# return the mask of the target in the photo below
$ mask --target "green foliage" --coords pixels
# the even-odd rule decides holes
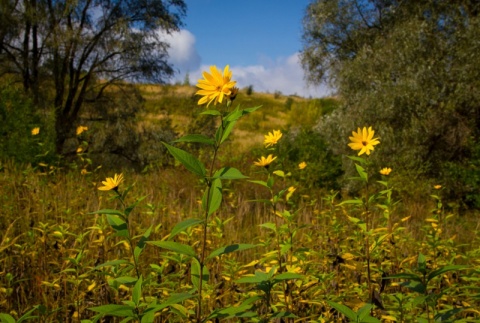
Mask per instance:
[[[320,188],[334,189],[338,188],[338,179],[343,173],[341,166],[341,159],[333,153],[319,134],[314,130],[302,128],[296,128],[285,134],[285,138],[281,143],[278,153],[279,158],[283,160],[285,166],[289,169],[296,169],[293,173],[294,178],[303,182],[305,186],[309,188],[313,187]],[[302,162],[307,162],[307,167],[302,170],[298,170],[298,165]]]
[[[31,101],[23,92],[22,90],[11,84],[3,84],[0,89],[0,124],[2,125],[0,139],[0,159],[13,159],[18,162],[24,163],[47,162],[51,161],[53,154],[48,155],[54,147],[52,147],[53,140],[49,128],[44,126],[44,121],[36,114]],[[38,135],[32,135],[32,129],[39,127],[40,130]]]
[[[443,171],[445,162],[452,171],[464,167],[472,157],[478,136],[480,98],[479,57],[475,54],[479,49],[480,22],[478,3],[474,1],[452,2],[423,1],[419,2],[369,1],[360,4],[356,1],[334,1],[318,0],[309,5],[305,18],[304,29],[305,46],[302,58],[305,69],[311,81],[318,83],[326,78],[330,78],[342,99],[342,106],[320,122],[318,130],[337,154],[348,151],[345,141],[349,134],[359,126],[373,126],[382,142],[382,155],[375,157],[375,166],[416,172],[443,182],[449,181],[450,174]],[[459,190],[468,195],[468,188]]]

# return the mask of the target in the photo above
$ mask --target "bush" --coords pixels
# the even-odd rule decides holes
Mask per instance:
[[[53,142],[52,137],[49,132],[43,125],[41,118],[35,114],[32,102],[25,96],[22,90],[10,84],[0,86],[0,122],[1,126],[0,135],[0,159],[13,159],[18,162],[31,162],[40,161],[45,162],[44,158],[48,151],[53,151]],[[40,130],[37,135],[32,135],[32,129],[38,127]]]
[[[339,189],[338,180],[343,174],[341,166],[341,158],[334,155],[320,135],[311,129],[297,128],[285,134],[284,138],[279,146],[280,148],[278,152],[279,158],[284,164],[284,169],[291,169],[293,177],[298,180],[301,180],[305,187],[310,188],[312,187],[330,189]],[[302,162],[307,162],[307,167],[300,171],[297,165]]]

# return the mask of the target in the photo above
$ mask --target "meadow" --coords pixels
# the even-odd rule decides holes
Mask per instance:
[[[220,322],[480,322],[480,221],[477,210],[463,212],[444,201],[442,186],[428,180],[397,178],[394,171],[374,169],[367,154],[358,155],[356,149],[344,157],[343,172],[353,174],[343,180],[355,183],[356,190],[351,192],[338,187],[319,184],[318,173],[322,173],[324,183],[332,177],[333,164],[320,164],[305,139],[317,120],[334,109],[335,99],[306,99],[275,94],[239,92],[233,103],[220,106],[198,107],[194,87],[145,85],[139,88],[145,100],[145,109],[139,117],[138,123],[154,123],[168,118],[178,135],[175,141],[164,144],[171,156],[168,164],[147,167],[141,172],[84,164],[90,156],[81,152],[71,166],[2,162],[0,176],[0,322],[9,322]],[[371,154],[381,154],[381,140]]]

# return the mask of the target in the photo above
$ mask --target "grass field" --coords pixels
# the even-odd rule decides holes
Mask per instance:
[[[369,168],[368,158],[354,157],[349,165],[358,172],[355,179],[361,188],[356,196],[309,186],[302,175],[313,161],[305,160],[307,168],[292,167],[278,159],[262,168],[252,164],[262,156],[276,155],[283,139],[268,148],[263,147],[264,136],[273,130],[312,126],[312,120],[321,116],[322,108],[305,99],[274,94],[254,94],[250,96],[241,91],[235,103],[243,109],[261,105],[260,109],[246,112],[238,120],[227,111],[220,116],[199,114],[193,87],[161,87],[149,85],[140,89],[147,102],[139,122],[153,122],[160,118],[170,118],[179,136],[188,134],[190,121],[215,119],[211,128],[200,128],[213,138],[212,149],[188,150],[206,138],[190,139],[169,150],[177,161],[169,166],[150,168],[141,174],[122,169],[94,168],[83,174],[78,170],[59,169],[54,166],[18,165],[5,161],[0,176],[0,322],[20,322],[26,320],[40,322],[341,322],[480,322],[480,219],[477,212],[461,214],[443,204],[442,187],[418,184],[422,192],[414,199],[402,199],[389,177]],[[114,189],[98,191],[106,177],[112,177],[123,172],[124,180]],[[229,123],[234,127],[230,137],[227,132]]]

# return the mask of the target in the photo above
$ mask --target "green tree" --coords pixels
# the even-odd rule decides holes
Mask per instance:
[[[58,153],[63,153],[65,141],[74,130],[74,126],[85,103],[97,100],[107,88],[124,80],[164,82],[165,78],[173,74],[173,68],[166,62],[168,45],[162,39],[162,34],[178,30],[187,8],[183,0],[101,0],[95,1],[87,0],[71,1],[49,0],[0,0],[0,74],[14,74],[23,84],[24,90],[31,95],[35,104],[52,107],[55,115],[56,149]]]
[[[358,127],[373,126],[380,138],[382,153],[372,155],[381,164],[407,170],[416,169],[419,173],[438,178],[448,175],[445,163],[463,165],[472,157],[473,148],[478,144],[480,125],[480,59],[477,54],[480,48],[480,4],[476,1],[406,0],[402,1],[384,0],[318,0],[309,5],[304,20],[304,36],[305,44],[302,54],[302,61],[310,82],[317,83],[328,80],[335,86],[343,104],[329,118],[323,119],[319,127],[339,154],[347,151],[348,135]]]

